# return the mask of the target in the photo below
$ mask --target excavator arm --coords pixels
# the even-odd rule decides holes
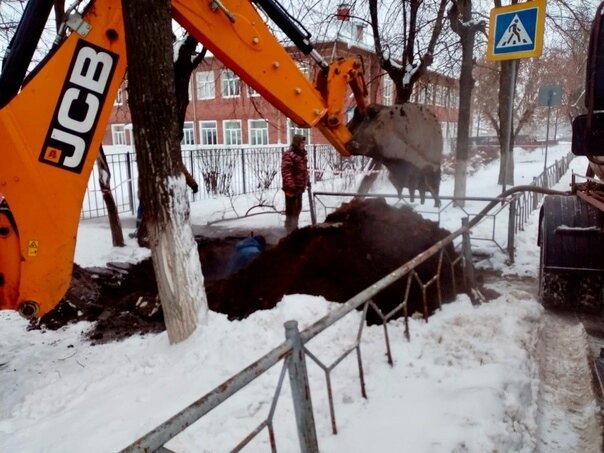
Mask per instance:
[[[322,67],[314,86],[306,77],[285,49],[270,31],[255,7],[247,0],[232,0],[228,2],[217,0],[194,1],[188,0],[172,0],[173,18],[222,62],[278,109],[302,127],[317,127],[341,155],[350,155],[345,146],[351,139],[351,132],[346,128],[345,105],[347,89],[351,87],[359,107],[365,110],[367,103],[367,92],[362,74],[362,65],[357,58],[341,59],[328,66],[275,0],[254,0],[289,36],[303,51],[311,55]]]
[[[8,77],[0,78],[0,200],[5,199],[0,205],[0,309],[17,310],[26,317],[41,316],[53,308],[66,293],[71,277],[77,232],[83,197],[110,114],[113,102],[126,70],[126,51],[121,0],[97,0],[89,3],[81,14],[74,9],[67,22],[71,31],[57,43],[50,53],[25,81],[23,76],[33,49],[21,50],[19,39],[28,35],[28,26],[39,28],[39,11],[33,10],[17,32],[14,51],[2,70]],[[352,138],[346,125],[344,108],[350,86],[361,111],[367,107],[367,94],[361,64],[356,58],[339,60],[331,64],[323,62],[308,40],[279,4],[272,0],[172,0],[173,18],[242,79],[301,127],[317,127],[342,155],[348,155],[346,145]],[[308,80],[270,30],[252,2],[256,4],[282,28],[303,51],[317,60],[321,68],[314,84]],[[42,10],[49,11],[50,0],[30,0],[30,5],[43,4]]]

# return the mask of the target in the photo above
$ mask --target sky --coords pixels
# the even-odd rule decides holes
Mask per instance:
[[[575,368],[578,374],[572,376],[571,391],[582,381],[589,390],[585,333],[580,325],[563,325],[542,309],[531,289],[538,272],[537,210],[516,238],[517,254],[515,265],[506,265],[506,257],[498,247],[475,240],[493,226],[480,224],[473,232],[473,246],[482,252],[476,266],[500,270],[504,277],[487,285],[500,295],[487,303],[474,307],[463,293],[425,321],[410,318],[411,341],[404,340],[402,320],[391,321],[389,328],[394,365],[387,365],[382,326],[365,327],[361,343],[368,399],[361,398],[356,359],[352,355],[339,364],[332,377],[338,435],[332,435],[324,374],[314,363],[307,363],[319,447],[322,452],[472,452],[599,452],[601,443],[593,394],[586,390],[584,400],[564,395],[564,378]],[[187,341],[170,346],[166,333],[132,337],[121,342],[91,346],[81,335],[92,326],[84,321],[55,331],[25,331],[27,323],[14,312],[0,311],[0,389],[0,452],[117,452],[284,341],[284,321],[295,319],[302,329],[340,306],[315,296],[287,295],[274,309],[256,312],[242,321],[228,321],[225,315],[210,312],[206,324],[199,327]],[[224,452],[229,451],[267,416],[281,368],[280,363],[165,446],[176,452]],[[103,265],[108,261],[135,261],[148,256],[148,250],[137,248],[132,239],[124,249],[113,248],[106,219],[82,221],[79,230],[75,261],[82,266]],[[355,341],[361,313],[354,311],[311,341],[308,348],[328,364]],[[286,377],[274,419],[278,452],[299,452],[289,385]],[[480,168],[469,178],[468,195],[496,196],[497,161]],[[516,185],[531,181],[543,168],[543,149],[530,153],[516,149]],[[227,201],[198,202],[192,205],[192,223],[203,226],[210,219],[229,218]],[[544,352],[543,336],[547,333],[570,341],[576,353],[556,349]],[[273,214],[245,219],[250,227],[277,226],[283,220]],[[270,452],[266,430],[243,451]],[[441,224],[458,226],[458,215],[451,208],[441,212]],[[549,149],[550,162],[569,152],[570,144],[563,144]],[[446,176],[440,193],[449,195],[453,190],[453,180]],[[572,162],[575,172],[584,172],[585,162],[579,157]],[[570,180],[570,171],[556,187],[566,191]],[[386,184],[377,191],[394,193],[394,189]],[[134,219],[124,218],[126,230]],[[309,222],[306,211],[300,224]]]

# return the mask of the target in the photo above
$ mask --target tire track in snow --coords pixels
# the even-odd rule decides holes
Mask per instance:
[[[599,405],[593,390],[590,363],[588,337],[583,325],[574,317],[545,312],[538,345],[538,357],[541,381],[538,421],[538,444],[537,451],[545,453],[561,452],[594,453],[602,451],[602,437]]]

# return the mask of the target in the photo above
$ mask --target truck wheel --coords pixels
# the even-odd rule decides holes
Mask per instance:
[[[602,229],[604,218],[602,212],[577,197],[571,196],[547,196],[544,201],[541,213],[539,241],[540,246],[539,293],[540,299],[545,308],[590,312],[599,312],[602,304],[602,287],[604,268],[604,235]]]
[[[569,310],[569,303],[572,299],[572,294],[569,289],[569,277],[568,273],[557,273],[549,272],[544,269],[544,243],[541,244],[540,258],[539,281],[539,298],[543,306],[549,309],[556,309]]]

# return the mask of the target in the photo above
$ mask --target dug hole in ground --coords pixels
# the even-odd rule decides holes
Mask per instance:
[[[192,205],[192,222],[210,245],[205,261],[216,265],[204,269],[211,304],[213,290],[229,307],[211,311],[208,322],[183,343],[170,347],[160,322],[135,323],[136,316],[124,309],[122,327],[102,329],[121,317],[95,306],[88,321],[72,322],[85,316],[78,307],[70,313],[70,323],[53,325],[56,329],[27,330],[27,322],[13,312],[1,312],[0,384],[4,392],[0,404],[0,451],[119,451],[284,341],[283,322],[296,318],[302,329],[341,305],[334,301],[367,286],[358,276],[371,280],[386,262],[396,234],[404,244],[417,243],[421,228],[434,235],[460,228],[459,212],[443,211],[438,227],[422,222],[395,232],[397,223],[416,218],[375,204],[348,213],[357,227],[336,238],[332,229],[315,234],[303,229],[283,241],[282,217],[272,214],[206,226],[207,222],[230,216],[231,206],[249,207],[254,201],[243,197],[233,200],[205,200]],[[538,210],[516,238],[516,261],[507,266],[505,253],[489,242],[472,241],[488,302],[474,307],[463,293],[433,312],[427,323],[418,317],[410,320],[411,342],[404,340],[402,319],[392,320],[389,326],[394,366],[387,365],[382,325],[365,326],[361,345],[368,399],[361,398],[356,359],[350,355],[333,371],[332,380],[338,435],[332,435],[324,373],[315,364],[307,363],[320,450],[332,452],[482,452],[486,451],[601,452],[600,394],[595,394],[590,364],[598,350],[596,321],[589,334],[576,317],[545,312],[536,300],[539,250],[536,244]],[[280,370],[278,365],[166,445],[177,452],[228,452],[267,416]],[[130,241],[126,248],[112,248],[106,218],[81,223],[75,260],[85,277],[89,267],[106,268],[106,262],[134,263],[139,283],[129,289],[129,303],[153,298],[152,271],[144,264],[149,252]],[[273,252],[272,268],[259,266],[235,285],[262,303],[254,311],[231,289],[225,291],[221,265],[238,238],[253,231],[265,235]],[[308,348],[328,364],[354,342],[362,313],[353,312],[311,341]],[[299,449],[287,378],[277,405],[274,426],[278,451],[293,452]],[[468,180],[468,195],[497,196],[497,161],[478,166]],[[516,185],[530,183],[543,169],[543,150],[516,150]],[[85,282],[79,299],[72,295],[73,305],[92,299],[98,288]],[[271,451],[264,431],[244,451]],[[548,150],[552,161],[568,153],[569,143]],[[452,195],[453,177],[445,175],[440,189],[442,195]],[[474,229],[474,239],[494,227],[486,222]],[[582,174],[587,163],[577,157],[570,166]],[[394,189],[384,180],[375,192],[394,193]],[[570,171],[555,188],[566,191],[570,180]],[[499,215],[494,221],[505,231],[508,218]],[[307,295],[319,286],[329,297]],[[341,190],[329,182],[315,190]],[[348,266],[334,266],[337,253]],[[376,210],[388,215],[391,221],[376,217]],[[478,212],[481,207],[468,204],[467,211]],[[122,219],[126,228],[135,222],[129,217]],[[306,212],[300,224],[311,223]],[[275,203],[282,203],[281,194],[275,194]],[[358,237],[372,238],[359,244]],[[303,243],[305,254],[296,253]]]

